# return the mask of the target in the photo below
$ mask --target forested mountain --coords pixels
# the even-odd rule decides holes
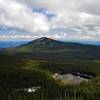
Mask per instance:
[[[32,41],[28,43],[21,45],[17,47],[4,49],[0,50],[0,100],[99,100],[100,98],[100,48],[99,46],[91,45],[86,45],[78,43],[68,42],[63,42],[44,37]],[[86,81],[79,83],[81,84],[74,84],[74,82],[69,84],[64,84],[64,81],[60,80],[61,79],[57,80],[53,77],[58,74],[63,78],[67,78],[72,80],[79,81],[80,77],[82,79],[84,78],[89,81],[85,82]],[[38,88],[40,89],[35,92],[30,92],[31,90],[29,89],[33,88],[34,90],[34,87],[40,87]],[[73,74],[75,78],[77,79],[73,79]]]

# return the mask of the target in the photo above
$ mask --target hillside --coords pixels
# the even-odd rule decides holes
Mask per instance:
[[[87,45],[78,43],[70,42],[65,42],[59,41],[44,37],[37,39],[23,45],[17,46],[19,47],[13,48],[3,49],[2,52],[4,54],[9,54],[18,56],[23,57],[30,58],[49,59],[55,58],[56,60],[56,58],[59,59],[77,59],[75,58],[80,59],[100,59],[100,46],[91,45]]]
[[[67,42],[63,42],[44,37],[32,41],[23,45],[14,48],[2,49],[0,52],[1,53],[0,58],[0,100],[99,100],[100,98],[100,47],[98,46],[90,45],[86,45],[77,43]],[[35,86],[35,88],[40,87],[36,92],[27,92],[27,89],[34,88]],[[55,74],[58,72],[59,76],[57,81],[53,76],[57,75]],[[79,82],[82,80],[87,80],[83,82]],[[92,76],[91,78],[89,77]]]
[[[38,39],[37,39],[30,42],[26,44],[18,46],[16,49],[17,50],[26,52],[30,51],[41,50],[39,51],[44,50],[57,50],[55,51],[60,50],[64,50],[62,49],[66,50],[70,50],[75,49],[73,50],[77,49],[75,50],[80,49],[95,49],[99,48],[100,50],[100,47],[92,45],[87,45],[79,43],[69,42],[64,42],[60,41],[45,37],[43,37]]]

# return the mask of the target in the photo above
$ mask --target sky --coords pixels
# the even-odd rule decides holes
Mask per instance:
[[[100,0],[0,0],[0,40],[29,40],[41,37],[48,37],[60,40],[68,41],[68,40],[93,41],[100,41],[100,8],[99,10],[100,4]]]

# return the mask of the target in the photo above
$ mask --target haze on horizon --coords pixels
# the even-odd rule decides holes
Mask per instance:
[[[100,41],[100,9],[99,11],[100,4],[100,0],[55,0],[0,0],[0,40],[30,40],[46,36],[51,38],[66,41],[76,40],[79,41]]]

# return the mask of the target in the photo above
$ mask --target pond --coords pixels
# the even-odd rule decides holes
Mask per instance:
[[[88,82],[90,80],[88,79],[83,77],[76,75],[78,76],[68,73],[70,74],[61,74],[55,73],[53,76],[54,79],[56,80],[60,80],[62,83],[67,84],[79,84],[83,82]]]

